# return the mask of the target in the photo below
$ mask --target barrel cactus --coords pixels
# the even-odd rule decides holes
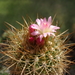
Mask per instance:
[[[68,31],[65,31],[61,33],[59,33],[58,29],[60,29],[60,27],[52,25],[52,22],[51,15],[48,19],[48,21],[46,18],[42,19],[43,18],[39,19],[38,20],[37,18],[35,23],[29,22],[32,24],[27,23],[25,19],[23,17],[24,23],[25,24],[22,24],[18,22],[22,27],[21,29],[17,29],[13,26],[8,23],[7,24],[12,27],[11,28],[8,32],[9,34],[8,39],[9,37],[9,39],[6,47],[3,47],[7,50],[1,51],[6,57],[7,55],[7,57],[4,62],[5,62],[5,65],[9,67],[8,68],[6,68],[10,70],[10,74],[13,75],[64,75],[64,72],[66,72],[69,64],[72,62],[67,59],[68,55],[67,54],[72,50],[69,48],[71,45],[66,43],[67,37],[69,35],[64,34]]]

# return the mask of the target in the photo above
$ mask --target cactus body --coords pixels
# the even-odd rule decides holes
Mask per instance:
[[[9,24],[7,25],[9,25],[14,29],[12,30],[11,31],[11,35],[9,32],[9,39],[10,39],[7,45],[9,45],[5,48],[6,50],[7,51],[2,51],[3,54],[7,56],[8,56],[8,57],[5,64],[7,65],[9,70],[10,70],[11,75],[64,75],[64,73],[66,70],[66,69],[71,62],[71,60],[70,62],[67,58],[68,56],[66,55],[70,52],[69,45],[68,46],[65,42],[66,38],[65,40],[66,37],[64,35],[65,32],[61,33],[59,36],[57,33],[55,37],[49,37],[49,38],[46,43],[47,44],[45,44],[42,46],[40,46],[36,44],[32,44],[28,41],[29,35],[29,33],[28,26],[24,26],[24,25],[20,24],[22,27],[22,29],[21,30],[17,29],[11,25]],[[28,24],[26,22],[24,18],[25,25],[26,25]]]

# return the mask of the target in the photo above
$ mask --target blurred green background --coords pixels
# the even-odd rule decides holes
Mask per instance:
[[[50,16],[54,17],[55,13],[56,15],[55,22],[58,22],[58,25],[61,26],[61,31],[63,31],[69,29],[69,32],[73,32],[75,28],[75,0],[0,0],[0,37],[1,37],[3,33],[7,28],[5,25],[6,25],[5,22],[7,22],[13,25],[18,28],[20,28],[20,25],[19,25],[15,22],[18,21],[22,23],[23,23],[22,16],[24,16],[27,20],[27,16],[29,16],[34,22],[37,17],[37,13],[40,19],[40,17],[44,17],[48,18]]]

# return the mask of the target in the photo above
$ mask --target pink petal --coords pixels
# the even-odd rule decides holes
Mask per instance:
[[[51,32],[56,32],[57,29],[59,29],[61,28],[56,26],[50,25],[50,28],[49,28]]]
[[[31,28],[35,29],[39,29],[39,26],[37,24],[33,24],[32,23]]]
[[[51,15],[48,19],[48,23],[51,25],[52,24],[52,20]]]
[[[40,26],[41,23],[39,19],[36,19],[37,24]]]
[[[47,22],[46,17],[45,19],[44,17],[43,22]]]
[[[39,36],[40,40],[41,41],[43,37],[43,35],[41,35]]]
[[[41,17],[40,21],[43,22],[43,19]]]
[[[60,27],[55,26],[51,25],[50,28],[55,29],[60,29]]]
[[[35,31],[30,34],[34,36],[41,34],[37,31]]]
[[[47,37],[47,33],[44,33],[43,36],[46,37]]]

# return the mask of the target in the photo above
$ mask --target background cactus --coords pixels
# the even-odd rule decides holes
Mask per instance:
[[[8,59],[7,57],[4,62],[5,62],[5,64],[8,68],[6,69],[9,69],[11,74],[12,75],[64,75],[64,72],[68,71],[65,69],[69,67],[67,66],[71,63],[73,63],[67,59],[68,55],[67,54],[72,50],[69,48],[71,45],[72,44],[67,44],[65,41],[67,40],[67,36],[69,36],[65,34],[66,32],[65,30],[64,32],[59,34],[57,31],[55,35],[57,36],[51,37],[53,36],[49,36],[47,40],[47,38],[44,39],[48,41],[45,41],[44,45],[41,46],[36,44],[37,43],[31,44],[33,43],[30,43],[29,39],[30,35],[29,30],[29,22],[28,24],[24,18],[23,17],[24,23],[25,24],[22,24],[18,22],[22,27],[22,29],[17,29],[13,26],[8,23],[6,23],[10,26],[11,26],[12,29],[10,30],[8,30],[12,33],[7,32],[9,33],[9,41],[7,42],[7,46],[5,48],[6,50],[5,51],[1,51],[5,56],[6,57],[7,55]]]

